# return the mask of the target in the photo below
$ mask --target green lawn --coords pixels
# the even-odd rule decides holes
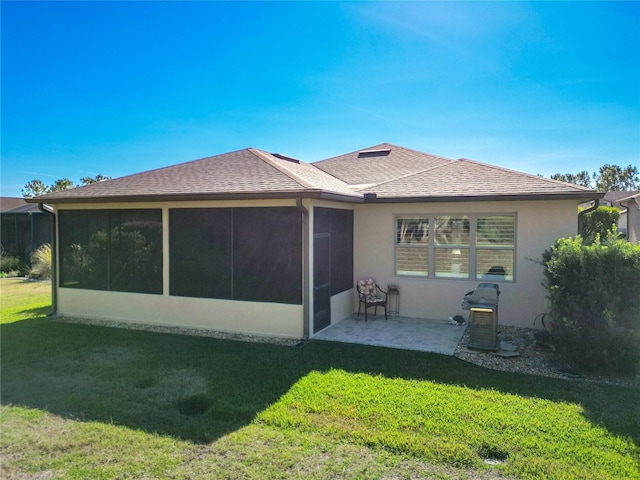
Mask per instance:
[[[296,347],[229,341],[55,322],[43,317],[49,296],[48,284],[0,280],[2,363],[0,421],[1,478],[471,478],[640,478],[640,390],[572,380],[560,380],[490,371],[442,355],[315,341]]]

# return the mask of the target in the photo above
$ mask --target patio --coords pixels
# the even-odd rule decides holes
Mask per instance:
[[[364,322],[364,316],[353,315],[335,324],[328,327],[314,336],[312,340],[323,340],[362,344],[394,348],[438,353],[452,356],[465,331],[466,326],[453,325],[447,320],[420,319],[404,317],[390,317],[386,321],[383,315],[369,316],[368,322]]]

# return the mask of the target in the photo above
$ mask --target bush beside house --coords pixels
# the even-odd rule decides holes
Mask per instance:
[[[25,276],[29,272],[29,268],[27,264],[20,258],[16,256],[8,255],[0,247],[0,277],[14,277]]]
[[[544,255],[545,282],[553,316],[557,320],[556,331],[562,351],[576,366],[585,370],[634,373],[640,371],[640,283],[640,247],[619,238],[612,231],[603,242],[598,235],[593,243],[588,244],[580,237],[559,239]]]
[[[31,266],[32,264],[30,275],[33,278],[37,278],[45,280],[51,279],[52,273],[52,252],[50,244],[42,244],[31,256]]]
[[[619,222],[620,215],[620,211],[617,207],[600,206],[592,211],[585,214],[583,227],[582,228],[582,235],[586,243],[592,243],[596,240],[596,236],[606,237],[608,231]]]

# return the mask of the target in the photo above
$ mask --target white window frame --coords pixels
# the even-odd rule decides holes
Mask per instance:
[[[484,281],[515,283],[517,270],[516,262],[517,240],[517,214],[512,212],[490,212],[469,214],[462,213],[414,214],[397,214],[393,216],[394,254],[394,269],[395,277],[445,280]],[[435,231],[436,217],[460,217],[469,222],[469,240],[468,245],[460,245],[464,249],[468,249],[468,255],[469,271],[467,276],[440,274],[436,275],[436,249],[457,249],[457,245],[448,246],[436,245]],[[513,217],[513,245],[477,245],[477,232],[478,220],[486,217]],[[507,271],[505,275],[495,274],[488,274],[478,271],[478,251],[488,251],[490,250],[512,252],[512,272]],[[417,242],[416,244],[398,242],[397,228],[399,220],[418,220],[416,219],[428,220],[428,238],[426,244]],[[428,258],[427,263],[428,271],[422,274],[410,271],[398,270],[398,250],[402,248],[415,248],[427,250]]]

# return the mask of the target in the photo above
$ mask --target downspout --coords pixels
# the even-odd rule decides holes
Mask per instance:
[[[310,278],[309,280],[310,268],[309,254],[310,250],[309,211],[303,204],[301,198],[296,198],[296,206],[302,215],[302,251],[303,261],[302,284],[303,327],[303,340],[307,340],[309,337],[309,328],[310,314],[309,310],[310,306],[309,297]]]
[[[51,253],[52,251],[51,260],[51,278],[52,300],[52,310],[49,315],[57,315],[57,252],[56,229],[56,217],[54,212],[42,203],[38,203],[39,210],[44,213],[51,216]]]
[[[593,206],[586,209],[578,213],[578,234],[582,235],[584,220],[584,216],[589,213],[595,210],[599,207],[599,198],[597,198],[593,200],[595,202]]]
[[[34,253],[35,249],[35,230],[34,225],[35,221],[33,212],[29,212],[30,224],[30,246],[29,248],[31,256]],[[30,264],[30,257],[29,259],[28,258]]]

